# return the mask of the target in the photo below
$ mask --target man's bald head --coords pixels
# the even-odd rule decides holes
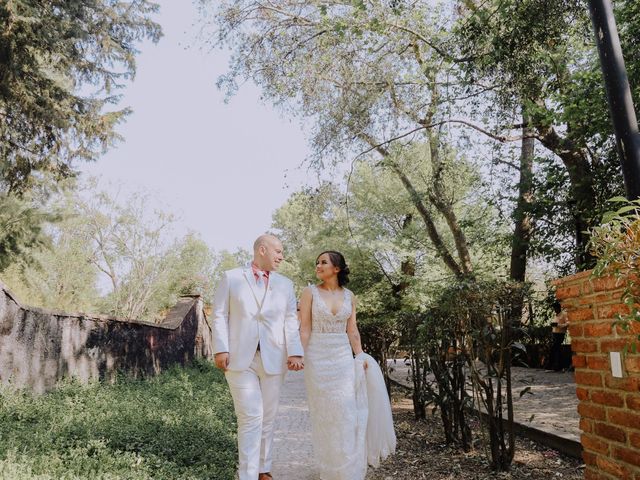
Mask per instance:
[[[281,261],[283,260],[283,247],[281,241],[276,236],[269,234],[262,234],[254,241],[254,257],[253,261],[260,269],[268,271],[277,270]]]
[[[253,247],[254,252],[255,252],[261,247],[259,246],[265,245],[265,246],[273,243],[276,242],[280,243],[280,240],[275,236],[271,234],[261,234],[255,241]]]

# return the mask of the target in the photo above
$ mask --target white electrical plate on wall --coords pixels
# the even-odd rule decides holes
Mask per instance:
[[[610,352],[610,360],[612,376],[618,378],[623,378],[622,363],[622,359],[621,352]]]

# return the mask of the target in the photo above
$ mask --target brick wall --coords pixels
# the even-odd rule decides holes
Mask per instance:
[[[627,313],[627,307],[619,302],[623,287],[612,278],[591,279],[591,270],[556,280],[556,296],[568,313],[570,334],[572,339],[573,363],[575,367],[576,393],[579,400],[578,410],[580,414],[581,441],[584,449],[583,457],[586,464],[585,480],[623,479],[640,480],[640,354],[623,353],[623,378],[614,378],[611,372],[610,352],[622,352],[640,332],[640,322],[633,322],[631,331],[625,332],[619,325],[615,325],[617,313]]]

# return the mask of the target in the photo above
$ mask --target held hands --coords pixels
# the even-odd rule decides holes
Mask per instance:
[[[227,352],[221,352],[214,355],[214,362],[217,368],[222,369],[220,370],[226,371],[228,367],[229,363],[229,353]]]
[[[287,366],[289,370],[294,371],[298,371],[303,369],[304,367],[303,357],[299,356],[289,356],[287,360]]]
[[[229,363],[229,356],[228,352],[223,352],[215,354],[214,358],[214,362],[217,368],[226,371],[228,367]],[[304,367],[303,358],[299,356],[290,356],[287,361],[287,365],[289,370],[296,371],[302,370]]]

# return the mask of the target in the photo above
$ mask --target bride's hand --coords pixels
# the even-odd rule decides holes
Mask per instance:
[[[363,365],[365,372],[368,368],[368,361],[365,359],[363,359]],[[357,358],[361,356],[364,356],[364,352],[362,350],[360,353],[355,356],[355,358]]]

